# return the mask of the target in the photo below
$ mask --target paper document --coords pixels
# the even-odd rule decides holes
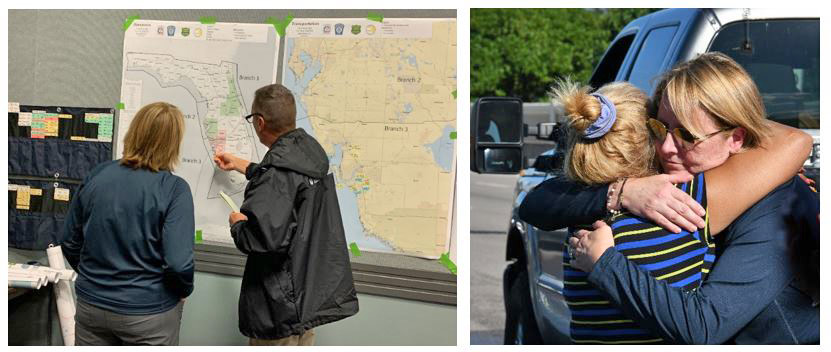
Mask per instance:
[[[235,203],[227,194],[222,191],[219,192],[220,195],[226,203],[231,209],[232,211],[236,212],[240,212],[239,208]]]

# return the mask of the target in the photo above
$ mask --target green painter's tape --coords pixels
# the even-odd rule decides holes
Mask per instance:
[[[140,18],[140,16],[136,15],[132,15],[134,16],[128,16],[123,25],[123,30],[126,31],[132,25],[133,21]]]
[[[122,102],[120,102],[116,104],[116,109],[119,110],[124,110],[125,108],[125,104]]]
[[[216,22],[216,17],[212,16],[207,16],[209,17],[200,17],[200,23],[203,24],[215,24]]]
[[[457,275],[457,267],[453,261],[449,258],[449,252],[447,253],[443,253],[440,258],[439,261],[442,265],[446,267],[453,275]]]
[[[288,26],[294,18],[291,13],[282,20],[278,20],[273,17],[268,17],[265,23],[269,23],[273,25],[278,33],[281,37],[285,37],[285,31]]]
[[[369,12],[367,16],[367,19],[377,22],[383,22],[383,15],[379,13]]]
[[[355,242],[352,242],[350,245],[350,249],[353,255],[357,257],[360,256],[361,256],[361,252],[358,246]]]
[[[457,132],[455,131],[451,132],[450,131],[450,136],[449,136],[451,140],[453,140],[457,139]]]
[[[195,243],[200,243],[203,241],[202,234],[202,230],[197,230],[196,232],[195,239]]]
[[[454,99],[458,98],[457,97],[457,92],[455,89],[451,94],[453,95]]]

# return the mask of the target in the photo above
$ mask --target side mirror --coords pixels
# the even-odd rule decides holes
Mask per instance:
[[[525,132],[523,123],[522,100],[517,98],[495,97],[484,97],[477,99],[471,110],[471,137],[472,141],[471,152],[471,170],[478,173],[515,174],[523,168],[523,139]]]

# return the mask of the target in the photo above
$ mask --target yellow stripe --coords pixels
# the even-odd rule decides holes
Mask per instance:
[[[671,277],[693,268],[697,266],[703,265],[703,261],[699,261],[699,262],[692,264],[689,266],[671,273],[666,274],[662,276],[656,278],[656,280],[663,280],[669,277]]]
[[[708,273],[711,271],[708,269],[702,269],[702,273]]]
[[[638,234],[649,232],[662,229],[660,228],[662,227],[651,227],[653,228],[648,228],[646,229],[629,231],[618,234],[613,236],[614,240],[620,237]]]
[[[635,255],[627,256],[627,259],[636,259],[649,257],[662,255],[670,252],[675,251],[688,246],[699,243],[696,239],[691,241],[683,244],[672,248],[657,252],[648,253]]]
[[[631,320],[619,320],[599,321],[585,321],[571,320],[572,323],[583,324],[605,324],[626,323],[633,323],[633,321]]]
[[[564,284],[579,285],[585,285],[589,283],[586,281],[563,281]]]
[[[584,305],[601,304],[610,304],[610,301],[593,301],[575,302],[571,302],[567,301],[568,306],[569,305],[576,306]]]
[[[695,177],[690,181],[689,194],[690,196],[694,198],[693,195],[693,186],[695,182]]]
[[[708,208],[705,208],[705,224],[704,233],[705,243],[707,243],[709,247],[709,215]]]
[[[577,343],[585,343],[608,344],[639,344],[659,342],[663,341],[663,339],[659,338],[658,339],[644,340],[617,341],[613,341],[591,340],[576,340],[572,339],[572,342]]]

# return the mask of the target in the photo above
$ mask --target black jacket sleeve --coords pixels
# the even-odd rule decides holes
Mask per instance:
[[[287,249],[296,227],[296,221],[294,211],[294,203],[298,185],[294,184],[290,171],[269,168],[269,169],[252,178],[245,194],[245,199],[241,207],[241,211],[249,220],[236,222],[231,228],[231,233],[237,248],[245,254],[256,253],[272,253],[283,252]]]
[[[606,214],[606,197],[609,185],[595,186],[588,186],[560,177],[555,177],[543,182],[529,192],[522,202],[519,209],[519,215],[522,220],[542,230],[551,231],[579,224],[590,224],[597,220],[602,219]]]

